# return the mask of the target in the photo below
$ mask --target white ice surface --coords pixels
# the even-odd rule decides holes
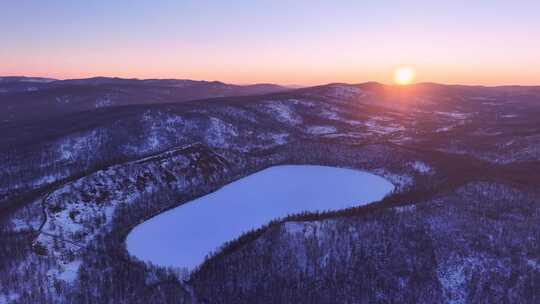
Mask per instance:
[[[207,254],[218,249],[221,245],[238,237],[243,233],[261,226],[277,218],[304,211],[313,211],[336,210],[369,203],[381,199],[395,187],[383,178],[366,172],[348,169],[319,166],[275,166],[256,173],[225,186],[217,191],[187,203],[157,216],[135,227],[127,238],[127,247],[129,252],[143,261],[149,261],[157,265],[178,267],[192,269],[201,264]]]
[[[412,163],[412,167],[418,172],[423,174],[430,173],[432,170],[432,168],[427,164],[421,161],[416,161]]]

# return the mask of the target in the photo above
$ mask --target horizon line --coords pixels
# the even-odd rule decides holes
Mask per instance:
[[[518,84],[514,83],[510,84],[482,84],[460,83],[450,83],[427,81],[416,82],[406,85],[400,85],[393,83],[388,83],[377,81],[345,82],[338,81],[332,82],[324,82],[312,84],[287,84],[276,82],[268,82],[268,81],[248,83],[236,82],[230,82],[214,79],[213,80],[207,79],[183,78],[172,78],[168,77],[164,78],[158,78],[152,77],[148,78],[130,77],[108,76],[99,75],[87,77],[62,78],[43,76],[32,76],[16,74],[12,75],[0,75],[0,79],[12,77],[15,78],[33,78],[48,79],[52,81],[86,80],[100,78],[142,81],[153,80],[183,80],[190,81],[213,82],[217,82],[225,84],[242,86],[259,85],[275,85],[290,88],[304,88],[321,86],[338,84],[349,85],[354,85],[377,84],[387,86],[405,87],[417,85],[424,85],[428,84],[433,85],[454,86],[477,87],[495,88],[506,87],[540,87],[540,83],[536,84]]]

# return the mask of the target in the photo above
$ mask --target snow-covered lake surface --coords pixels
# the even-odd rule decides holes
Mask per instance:
[[[238,237],[243,233],[262,226],[275,219],[304,211],[314,211],[337,210],[365,204],[379,200],[394,189],[393,185],[384,178],[362,171],[332,167],[303,165],[288,165],[268,168],[227,185],[214,192],[163,213],[135,227],[127,238],[127,250],[141,260],[164,266],[184,267],[191,270],[202,263],[206,255],[218,249],[221,245]]]

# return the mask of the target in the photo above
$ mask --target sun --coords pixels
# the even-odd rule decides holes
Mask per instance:
[[[398,67],[394,72],[394,82],[399,85],[407,85],[413,83],[415,79],[415,72],[413,68],[409,67]]]

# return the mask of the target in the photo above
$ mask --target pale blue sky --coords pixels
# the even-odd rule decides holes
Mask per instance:
[[[131,77],[166,77],[222,80],[232,82],[320,83],[334,81],[358,82],[371,80],[386,81],[396,66],[409,65],[417,69],[419,80],[460,83],[540,83],[540,1],[246,1],[132,1],[4,0],[0,12],[0,74],[20,74],[66,78],[101,75]]]

